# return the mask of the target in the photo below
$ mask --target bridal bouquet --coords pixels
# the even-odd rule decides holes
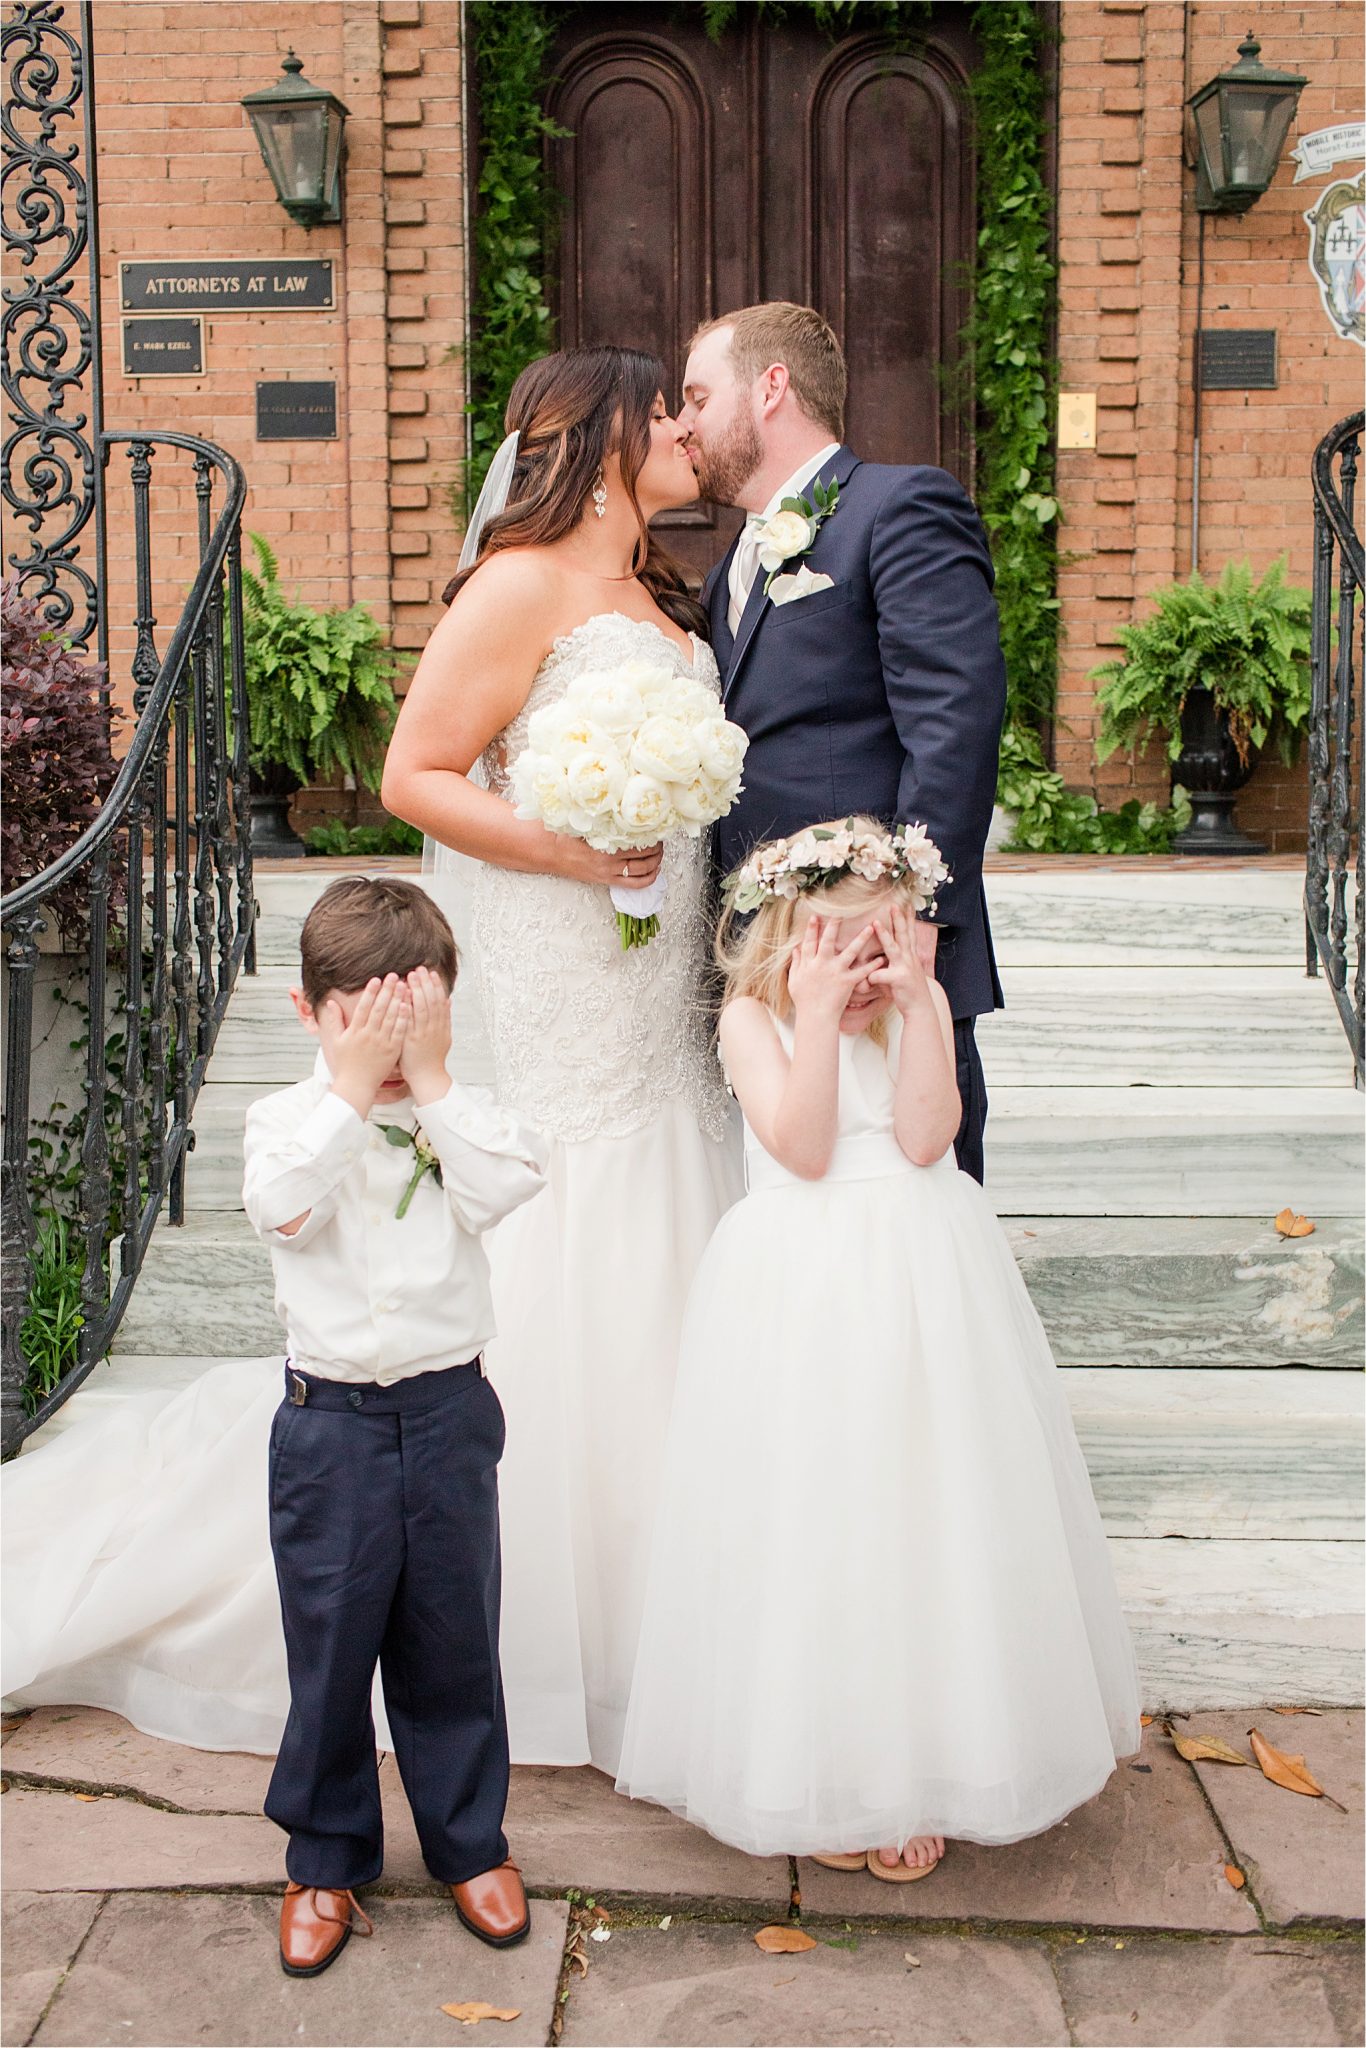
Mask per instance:
[[[611,668],[577,674],[559,700],[532,714],[526,747],[510,769],[518,816],[582,839],[601,852],[628,852],[680,832],[692,837],[729,811],[737,795],[748,736],[725,717],[718,699],[706,686],[650,660],[636,659]],[[611,890],[623,949],[646,944],[657,932],[666,883],[662,872],[648,891]]]

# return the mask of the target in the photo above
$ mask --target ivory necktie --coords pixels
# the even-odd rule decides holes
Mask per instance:
[[[729,596],[728,623],[732,638],[737,634],[759,564],[759,544],[757,535],[766,522],[763,514],[749,514],[732,561],[728,579]]]

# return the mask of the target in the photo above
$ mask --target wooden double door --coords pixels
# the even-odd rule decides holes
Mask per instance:
[[[794,7],[778,22],[742,0],[735,23],[712,41],[698,5],[639,4],[580,4],[569,9],[557,43],[549,111],[568,134],[547,144],[562,211],[554,263],[559,338],[563,346],[615,343],[652,349],[663,359],[677,404],[688,338],[698,321],[763,298],[815,304],[839,335],[850,363],[847,442],[872,460],[940,463],[969,483],[970,439],[954,380],[975,228],[971,127],[966,85],[975,59],[966,6],[940,5],[908,43],[871,31],[830,38]],[[736,515],[702,507],[667,519],[670,549],[696,573],[704,572],[735,530]]]

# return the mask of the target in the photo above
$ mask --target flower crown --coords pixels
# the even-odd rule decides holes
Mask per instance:
[[[728,880],[726,887],[735,910],[746,913],[775,898],[791,900],[837,883],[850,873],[868,880],[911,885],[915,910],[932,912],[936,888],[948,878],[948,870],[922,824],[898,826],[891,834],[867,828],[851,817],[842,827],[817,826],[760,847]]]

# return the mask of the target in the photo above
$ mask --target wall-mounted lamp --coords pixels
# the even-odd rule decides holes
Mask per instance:
[[[1187,103],[1193,115],[1197,153],[1196,207],[1202,212],[1242,213],[1252,206],[1271,184],[1306,76],[1263,66],[1259,61],[1260,44],[1250,31],[1239,47],[1239,62],[1201,87]]]
[[[282,63],[282,77],[272,86],[244,97],[241,103],[246,110],[281,204],[304,228],[341,221],[341,178],[344,124],[349,110],[332,92],[312,86],[303,75],[303,65],[291,48]]]

